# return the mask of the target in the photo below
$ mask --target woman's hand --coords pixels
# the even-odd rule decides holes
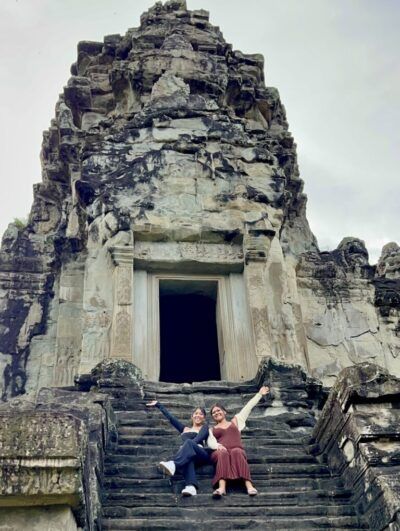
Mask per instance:
[[[225,445],[224,447],[222,444],[218,443],[217,446],[217,451],[226,451]]]
[[[271,389],[267,386],[262,386],[259,391],[260,394],[264,396],[268,394],[270,390]]]
[[[151,402],[147,403],[146,402],[146,406],[151,407],[157,406],[155,405],[159,402],[156,400],[152,400]]]

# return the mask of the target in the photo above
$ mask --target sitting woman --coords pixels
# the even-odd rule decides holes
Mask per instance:
[[[213,493],[213,498],[219,498],[226,494],[226,485],[228,480],[243,479],[249,496],[254,496],[258,494],[252,483],[249,467],[247,460],[246,454],[243,448],[240,433],[245,426],[246,420],[254,406],[260,401],[261,397],[269,393],[269,387],[263,386],[259,391],[229,423],[226,418],[227,413],[224,407],[219,404],[214,404],[211,408],[210,413],[216,424],[214,428],[210,430],[210,434],[207,441],[208,447],[214,450],[211,455],[211,459],[216,465],[216,471],[213,480],[213,487],[218,486]]]
[[[198,484],[195,469],[195,465],[210,464],[209,452],[204,448],[203,444],[209,435],[209,426],[205,423],[206,413],[204,408],[199,407],[194,410],[191,416],[192,425],[189,427],[184,425],[175,417],[161,404],[158,401],[154,400],[145,405],[152,407],[157,407],[170,422],[180,433],[183,444],[173,458],[168,461],[160,461],[159,466],[164,472],[170,476],[174,475],[177,468],[182,474],[185,481],[185,487],[181,492],[183,496],[193,496],[197,494]]]

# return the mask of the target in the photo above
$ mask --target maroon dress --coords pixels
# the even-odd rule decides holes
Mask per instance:
[[[213,479],[213,485],[216,485],[220,479],[230,480],[239,479],[247,480],[251,481],[249,466],[247,460],[246,454],[243,448],[239,429],[232,421],[230,426],[225,429],[217,427],[213,429],[213,433],[218,443],[224,446],[227,450],[216,450],[212,452],[211,459],[216,465],[215,475]]]

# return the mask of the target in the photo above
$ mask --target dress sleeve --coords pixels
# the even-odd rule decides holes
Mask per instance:
[[[182,433],[185,427],[182,423],[167,410],[161,403],[157,402],[156,406],[169,421],[180,433]]]
[[[247,404],[245,405],[239,413],[235,415],[236,420],[237,418],[237,423],[239,431],[242,431],[246,425],[246,421],[249,415],[252,410],[258,403],[262,397],[261,393],[257,393],[253,398],[249,400]]]

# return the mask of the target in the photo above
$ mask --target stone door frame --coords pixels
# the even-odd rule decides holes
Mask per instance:
[[[134,271],[134,289],[133,363],[142,369],[144,378],[155,381],[159,381],[160,369],[160,324],[159,301],[159,288],[161,280],[204,281],[217,282],[217,313],[216,318],[218,334],[218,343],[220,359],[221,379],[236,381],[242,381],[253,378],[257,370],[258,363],[255,349],[252,324],[243,274],[231,273],[218,275],[206,274],[194,274],[160,273],[140,269]]]

